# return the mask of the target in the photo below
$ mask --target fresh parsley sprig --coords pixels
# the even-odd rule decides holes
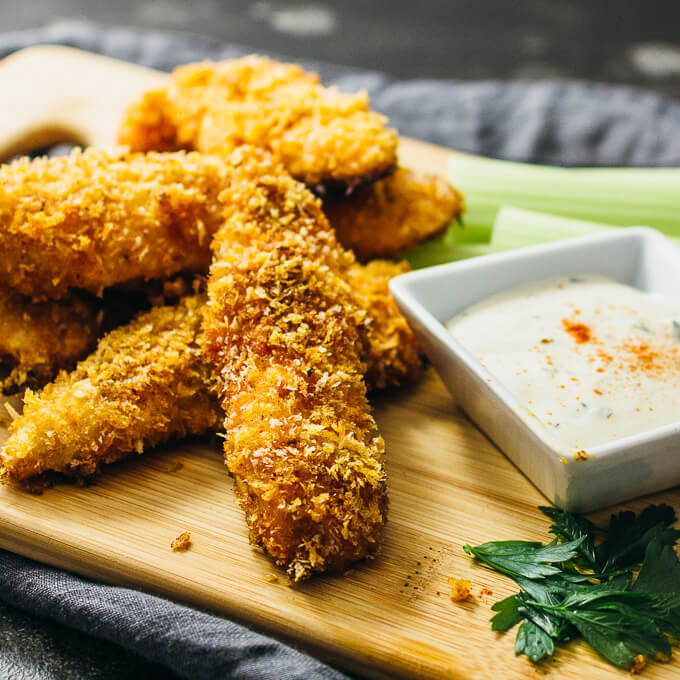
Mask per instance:
[[[671,655],[670,638],[680,638],[680,561],[673,547],[680,537],[680,531],[670,527],[677,520],[674,510],[668,505],[651,505],[640,513],[624,512],[612,516],[607,529],[600,529],[583,517],[552,507],[539,508],[553,521],[549,531],[557,538],[548,544],[524,541],[489,542],[475,547],[465,545],[463,550],[489,567],[510,577],[521,587],[520,592],[494,604],[491,625],[493,631],[505,632],[519,624],[514,653],[527,655],[534,663],[554,654],[555,643],[581,637],[615,666],[631,668],[641,656],[653,658]]]

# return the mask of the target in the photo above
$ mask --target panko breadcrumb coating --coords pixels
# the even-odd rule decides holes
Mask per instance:
[[[196,351],[197,334],[205,308],[203,295],[185,300],[174,313],[170,308],[141,315],[134,321],[101,340],[96,359],[90,358],[84,362],[87,372],[106,372],[105,376],[98,377],[95,397],[86,410],[90,425],[82,437],[73,423],[73,410],[80,407],[79,397],[68,398],[67,388],[83,378],[62,375],[59,380],[62,388],[49,387],[44,393],[31,395],[32,406],[14,423],[9,443],[0,454],[0,463],[6,481],[24,481],[29,477],[47,472],[63,472],[83,478],[93,474],[102,462],[117,460],[145,449],[186,429],[194,435],[222,427],[223,414],[215,395],[216,378],[202,354]],[[367,386],[371,389],[401,384],[416,377],[420,363],[418,346],[407,324],[390,295],[388,285],[389,279],[407,269],[405,264],[375,261],[367,265],[351,264],[346,275],[358,304],[366,309],[366,317],[362,332],[367,340],[359,345],[364,352]],[[155,414],[153,423],[146,415],[130,424],[137,431],[128,430],[128,437],[120,437],[118,420],[113,414],[130,410],[130,391],[116,384],[106,385],[105,379],[117,384],[123,376],[122,367],[131,375],[144,369],[151,378],[143,390],[147,402],[144,407],[145,414]],[[185,408],[187,376],[193,371],[206,382],[191,383],[196,405],[205,405],[206,412],[179,410]],[[168,300],[191,289],[186,281],[170,282],[161,299]],[[103,362],[123,351],[132,358],[115,370],[106,369]],[[70,453],[54,456],[54,438],[71,441]],[[157,323],[159,316],[167,318],[168,329]],[[159,332],[149,334],[149,322]],[[79,377],[84,373],[82,365],[76,370]],[[158,377],[162,379],[165,389],[159,388]],[[92,441],[104,442],[103,446],[93,446]],[[80,454],[83,450],[88,452],[84,460]],[[106,400],[96,397],[106,392]],[[62,302],[51,302],[44,305],[58,305]]]
[[[0,384],[5,393],[13,393],[24,387],[39,387],[50,381],[62,369],[70,369],[94,347],[101,327],[102,313],[95,304],[75,296],[60,301],[33,302],[28,298],[3,287],[0,291],[0,362],[13,370]]]
[[[462,602],[468,600],[470,596],[472,584],[469,580],[450,577],[448,581],[451,588],[451,593],[450,597],[453,602]]]
[[[77,477],[86,477],[94,473],[101,464],[113,462],[133,452],[139,453],[163,441],[218,428],[219,407],[212,367],[200,351],[203,296],[185,297],[177,307],[158,307],[142,314],[129,325],[112,331],[99,342],[97,349],[70,373],[63,372],[40,393],[27,392],[22,415],[15,419],[10,427],[10,435],[0,454],[0,475],[5,481],[20,482],[50,470]]]
[[[389,290],[389,279],[409,270],[407,262],[395,262],[380,260],[375,260],[365,265],[356,264],[348,269],[347,278],[360,306],[367,311],[365,327],[367,349],[364,356],[366,364],[365,379],[369,389],[396,386],[413,381],[417,378],[422,364],[420,347],[404,316],[400,312]]]
[[[440,177],[399,167],[392,175],[370,185],[359,187],[348,197],[328,197],[324,202],[324,210],[341,244],[346,248],[353,250],[358,259],[364,262],[374,258],[395,256],[433,236],[443,231],[450,222],[462,213],[464,204],[462,195]]]
[[[184,531],[171,542],[171,547],[172,551],[187,551],[190,547],[192,543],[191,539],[191,535],[189,531]]]
[[[133,151],[176,151],[182,149],[177,139],[177,128],[172,116],[172,108],[165,89],[146,92],[139,100],[134,102],[127,110],[119,131],[119,142]],[[186,148],[194,148],[193,144],[187,144]]]
[[[387,498],[383,462],[384,442],[377,430],[366,395],[360,351],[363,313],[356,305],[351,289],[342,275],[352,263],[352,255],[339,246],[321,210],[320,202],[302,185],[283,173],[262,155],[248,150],[232,159],[238,167],[224,196],[226,220],[213,242],[214,258],[208,285],[209,300],[205,324],[206,350],[218,371],[225,414],[225,461],[234,478],[235,492],[245,512],[253,542],[262,545],[279,565],[286,567],[292,579],[299,580],[321,570],[340,570],[374,551],[386,514]]]
[[[164,278],[181,271],[206,271],[210,261],[209,240],[221,222],[222,207],[216,199],[228,180],[226,165],[221,159],[196,153],[154,154],[112,154],[101,150],[89,149],[58,158],[22,159],[0,167],[0,283],[32,297],[63,297],[72,286],[100,294],[105,287],[137,279]]]
[[[175,69],[166,88],[148,93],[131,106],[121,126],[119,141],[137,151],[185,149],[228,153],[245,143],[270,151],[291,175],[311,186],[340,184],[351,187],[362,181],[375,179],[392,171],[396,163],[397,135],[386,127],[386,118],[370,110],[367,93],[346,94],[322,86],[318,75],[307,72],[297,65],[278,62],[256,56],[216,63],[208,62],[189,64]]]

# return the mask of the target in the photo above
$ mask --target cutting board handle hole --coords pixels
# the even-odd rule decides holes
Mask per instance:
[[[6,149],[0,162],[6,162],[17,157],[27,155],[34,157],[47,154],[54,155],[64,155],[75,146],[87,146],[86,142],[71,130],[63,127],[43,127],[30,129],[23,136],[18,138]]]

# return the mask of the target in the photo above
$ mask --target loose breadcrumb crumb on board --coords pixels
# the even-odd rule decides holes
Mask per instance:
[[[450,577],[448,581],[451,588],[451,592],[450,599],[455,602],[460,602],[468,600],[470,596],[472,584],[469,580]]]
[[[172,551],[184,551],[188,550],[192,543],[191,538],[191,532],[185,531],[172,541],[171,546]]]
[[[646,655],[641,654],[634,656],[634,663],[630,670],[631,674],[637,674],[642,672],[646,666]]]

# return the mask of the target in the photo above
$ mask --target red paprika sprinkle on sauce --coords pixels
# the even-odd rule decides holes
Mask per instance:
[[[623,364],[632,371],[643,371],[651,376],[654,375],[661,377],[668,375],[677,367],[678,347],[654,347],[647,343],[642,343],[636,344],[628,342],[624,342],[621,346],[622,350],[628,354]]]
[[[582,344],[590,341],[592,336],[590,327],[585,324],[573,322],[563,318],[562,322],[565,330],[571,335],[577,343]]]

